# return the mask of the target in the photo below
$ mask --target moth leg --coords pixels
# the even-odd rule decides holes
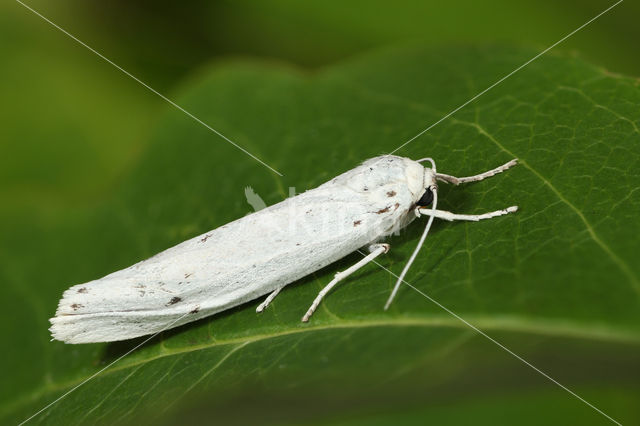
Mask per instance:
[[[516,165],[517,163],[517,159],[513,159],[505,164],[494,169],[487,171],[483,173],[467,177],[457,177],[445,174],[437,173],[436,176],[437,179],[446,182],[456,185],[463,183],[473,182],[480,181],[489,177],[491,177],[508,169]]]
[[[317,308],[324,297],[337,283],[370,262],[381,254],[389,252],[390,244],[373,244],[368,247],[370,254],[368,255],[352,266],[344,271],[336,273],[333,280],[322,289],[314,300],[312,304],[302,319],[302,322],[307,322]]]
[[[432,216],[438,218],[450,221],[460,220],[469,221],[476,221],[493,218],[511,213],[516,212],[518,208],[517,206],[512,206],[504,209],[477,215],[456,214],[448,211],[429,209],[417,209],[417,214],[420,215]]]
[[[274,299],[282,289],[284,287],[280,287],[272,292],[268,296],[256,309],[256,313],[261,313]]]

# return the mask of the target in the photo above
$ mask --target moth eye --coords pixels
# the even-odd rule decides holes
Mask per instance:
[[[425,192],[417,203],[417,205],[422,206],[427,206],[433,202],[434,196],[432,191],[430,188],[426,188]]]

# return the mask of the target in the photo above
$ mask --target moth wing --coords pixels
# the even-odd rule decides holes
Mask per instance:
[[[390,169],[381,174],[366,163],[316,188],[179,244],[135,265],[90,282],[71,287],[63,294],[50,329],[54,338],[69,343],[82,343],[123,340],[159,332],[235,306],[270,292],[323,267],[382,236],[390,233],[404,220],[410,220],[415,216],[408,214],[413,200],[404,181],[404,169],[396,164],[380,163]]]

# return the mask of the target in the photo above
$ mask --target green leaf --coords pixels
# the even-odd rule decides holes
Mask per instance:
[[[15,208],[3,214],[0,275],[6,284],[0,308],[12,318],[1,326],[6,346],[17,349],[4,352],[0,412],[2,422],[22,421],[143,341],[74,346],[49,341],[48,321],[64,288],[115,271],[193,236],[251,212],[243,191],[248,184],[270,204],[283,200],[291,186],[299,192],[314,187],[370,157],[391,151],[536,54],[526,49],[488,46],[438,49],[395,48],[355,59],[309,75],[276,63],[232,62],[203,69],[182,87],[178,103],[284,174],[281,178],[176,110],[168,110],[135,168],[97,205],[43,205],[40,211]],[[521,166],[478,184],[439,188],[442,208],[462,213],[482,212],[517,204],[522,209],[517,214],[478,223],[436,223],[407,280],[411,284],[622,423],[637,423],[640,419],[633,405],[639,396],[637,360],[640,353],[640,266],[637,262],[640,196],[640,89],[636,80],[615,75],[573,57],[545,55],[397,152],[410,158],[434,157],[441,172],[459,175],[476,174],[517,156]],[[160,335],[36,417],[33,422],[67,424],[201,420],[228,422],[364,421],[374,415],[391,422],[397,414],[425,420],[435,410],[438,418],[464,421],[456,412],[469,409],[476,423],[512,422],[543,409],[545,421],[606,424],[607,419],[406,285],[388,312],[381,310],[395,279],[389,272],[372,264],[352,276],[327,297],[308,325],[299,321],[318,290],[337,272],[361,258],[356,253],[286,288],[262,315],[254,313],[258,301]],[[424,225],[418,220],[401,235],[390,239],[391,251],[379,263],[399,274]]]

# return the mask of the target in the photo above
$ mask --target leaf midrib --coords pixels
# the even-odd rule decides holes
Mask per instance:
[[[138,367],[158,359],[229,345],[245,345],[265,340],[291,335],[327,330],[396,327],[445,327],[465,329],[467,325],[452,317],[409,317],[384,318],[354,321],[347,321],[311,326],[302,326],[276,332],[212,341],[206,343],[175,349],[164,349],[159,353],[147,358],[121,364],[107,370],[103,374],[111,374],[130,368]],[[550,336],[592,340],[606,342],[627,343],[640,345],[640,332],[633,330],[613,329],[592,324],[580,324],[563,320],[552,319],[544,320],[533,320],[510,316],[494,317],[468,317],[464,319],[482,331],[517,332]],[[55,383],[49,382],[41,389],[27,395],[22,395],[2,406],[2,416],[41,397],[68,389],[81,383],[90,375],[63,382]]]

